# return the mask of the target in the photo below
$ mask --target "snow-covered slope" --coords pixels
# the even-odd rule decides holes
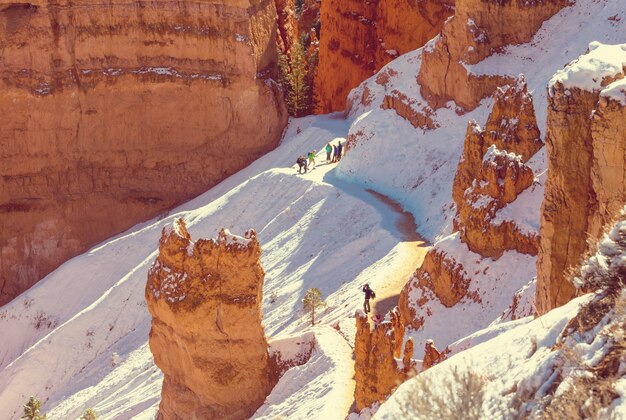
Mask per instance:
[[[319,149],[347,132],[346,121],[338,115],[292,120],[290,128],[279,148],[203,195],[156,220],[138,226],[69,261],[33,288],[0,310],[0,328],[3,332],[3,344],[0,348],[0,411],[10,418],[19,418],[22,405],[31,394],[39,396],[52,419],[77,417],[86,407],[93,407],[106,418],[129,418],[135,416],[152,416],[159,402],[161,374],[154,366],[147,344],[150,319],[143,299],[148,268],[154,259],[162,227],[178,217],[184,217],[193,237],[214,237],[223,226],[234,232],[242,232],[251,227],[256,229],[263,249],[262,263],[266,272],[263,313],[266,332],[271,338],[307,329],[308,318],[302,312],[301,299],[308,287],[319,287],[328,305],[320,317],[323,324],[333,324],[351,317],[362,302],[360,286],[367,281],[375,288],[385,279],[379,273],[402,268],[406,257],[398,244],[405,234],[396,224],[403,217],[373,195],[355,186],[336,180],[333,173],[335,166],[322,164],[306,175],[298,175],[291,165],[298,155],[312,149]],[[346,363],[320,361],[330,375]],[[271,397],[261,414],[273,413],[272,401],[279,401],[280,397]],[[328,409],[322,398],[306,410]],[[345,415],[352,401],[350,396],[348,401],[335,407]]]
[[[402,244],[406,239],[399,214],[364,188],[369,188],[392,198],[413,214],[419,233],[456,257],[476,281],[472,286],[481,297],[480,302],[468,300],[448,309],[432,299],[430,321],[423,329],[412,334],[419,358],[425,338],[434,338],[438,346],[449,344],[456,353],[496,336],[492,341],[462,353],[496,376],[503,365],[496,363],[502,349],[516,349],[526,355],[535,341],[540,346],[552,344],[581,301],[575,302],[537,321],[526,319],[508,323],[509,315],[502,316],[518,288],[525,314],[531,312],[536,259],[511,251],[496,262],[469,251],[452,233],[452,183],[469,118],[484,124],[492,104],[489,98],[471,113],[459,115],[453,102],[432,115],[438,129],[421,130],[393,112],[380,107],[386,93],[396,89],[417,104],[423,103],[415,77],[421,64],[420,50],[402,56],[384,68],[390,80],[379,85],[373,77],[352,93],[353,107],[346,121],[340,114],[292,120],[280,147],[199,197],[154,220],[143,223],[73,259],[0,310],[0,414],[7,419],[17,419],[29,394],[41,398],[50,418],[76,418],[88,407],[93,407],[104,418],[152,418],[158,406],[162,376],[153,363],[147,344],[150,319],[143,300],[147,271],[156,254],[161,229],[177,217],[184,217],[193,238],[214,237],[222,226],[236,233],[255,228],[263,249],[262,263],[266,272],[263,317],[267,334],[274,338],[310,333],[299,299],[310,286],[319,288],[328,305],[314,331],[318,345],[308,365],[288,372],[256,415],[262,418],[309,418],[313,413],[331,418],[344,418],[352,402],[350,388],[350,337],[342,342],[354,324],[353,314],[362,304],[360,286],[367,281],[377,291],[390,282],[389,273],[412,271],[418,266]],[[557,70],[586,50],[589,41],[609,43],[625,42],[626,16],[621,0],[580,0],[548,20],[531,43],[508,48],[469,69],[476,74],[524,74],[534,97],[540,129],[546,125],[546,83]],[[545,152],[541,151],[530,162],[538,184],[500,212],[503,219],[514,218],[528,230],[538,230],[539,210],[545,176]],[[292,165],[300,154],[357,133],[364,139],[337,165],[322,165],[300,177]],[[444,370],[443,365],[426,373],[430,379]],[[359,103],[367,86],[370,102]],[[520,358],[519,375],[528,367]],[[379,415],[395,412],[384,406]],[[340,325],[339,333],[327,326]]]

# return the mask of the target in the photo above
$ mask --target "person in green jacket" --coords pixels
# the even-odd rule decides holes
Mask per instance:
[[[327,156],[326,164],[331,163],[331,158],[333,149],[329,142],[325,148]]]
[[[312,169],[315,167],[315,157],[316,151],[314,150],[308,153],[308,159],[309,161],[308,166],[311,170]]]

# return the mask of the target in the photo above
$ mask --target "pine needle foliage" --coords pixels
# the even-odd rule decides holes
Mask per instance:
[[[40,412],[42,404],[40,400],[33,396],[31,396],[28,402],[23,407],[24,415],[20,418],[23,420],[46,420],[46,414]]]
[[[302,302],[305,310],[310,313],[311,317],[311,325],[315,325],[315,315],[316,309],[322,308],[326,305],[321,297],[321,292],[316,288],[311,288],[306,292]]]

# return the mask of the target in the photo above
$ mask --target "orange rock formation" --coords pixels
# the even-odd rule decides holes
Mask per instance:
[[[492,94],[497,87],[513,81],[499,76],[476,76],[468,72],[463,64],[471,65],[479,62],[498,49],[506,45],[524,43],[529,41],[544,21],[568,4],[568,0],[545,1],[505,0],[501,1],[483,0],[456,0],[454,17],[447,21],[440,35],[432,46],[425,49],[418,79],[422,95],[433,108],[442,107],[448,100],[453,100],[466,111],[474,109],[482,99]]]
[[[595,52],[608,47],[592,44],[589,52],[555,75],[550,86],[546,140],[548,151],[548,173],[541,213],[541,250],[537,263],[538,278],[536,304],[538,313],[542,314],[571,300],[576,294],[574,286],[566,279],[568,270],[577,266],[588,250],[588,240],[599,239],[603,225],[610,221],[626,201],[626,93],[626,83],[622,82],[626,71],[625,64],[614,66],[607,63],[604,68],[606,73],[584,72],[590,65],[611,57],[626,63],[626,44],[619,46],[608,46],[612,51],[595,56]],[[624,98],[615,98],[605,92],[621,91]]]
[[[203,418],[239,419],[248,418],[262,404],[274,385],[277,375],[271,375],[268,346],[261,321],[261,308],[264,273],[260,263],[261,250],[254,231],[246,232],[245,238],[233,236],[222,230],[216,240],[198,240],[193,243],[182,219],[164,229],[159,245],[159,254],[149,271],[145,293],[149,311],[153,317],[149,343],[156,364],[164,372],[164,377],[159,414],[159,419],[180,419]]]
[[[318,74],[315,83],[315,88],[319,101],[318,105],[320,113],[343,110],[346,105],[346,97],[351,90],[399,55],[420,47],[441,30],[444,20],[452,13],[451,2],[430,0],[416,2],[408,0],[376,0],[372,1],[346,0],[341,2],[322,1],[321,12],[321,31]]]
[[[294,0],[275,0],[275,3],[278,16],[277,27],[277,47],[280,49],[282,53],[287,54],[296,40],[298,35],[297,30],[297,25],[295,13],[295,4]]]
[[[445,351],[440,352],[434,344],[433,340],[428,339],[425,344],[425,353],[423,361],[423,370],[426,370],[441,362],[446,359]]]
[[[281,96],[268,80],[275,68],[276,11],[273,2],[255,0],[152,3],[80,2],[37,0],[25,3],[0,0],[0,42],[2,49],[0,92],[0,173],[0,305],[8,301],[68,259],[95,244],[200,193],[277,145],[287,116]]]
[[[372,330],[366,314],[361,311],[357,311],[356,318],[357,328],[355,340],[355,375],[356,385],[355,389],[356,411],[360,411],[376,402],[382,401],[390,395],[393,389],[407,379],[414,371],[415,365],[411,358],[414,350],[412,338],[407,339],[403,353],[402,348],[404,336],[404,326],[396,309],[391,312],[391,321],[383,322],[379,324]],[[402,361],[398,360],[402,355]]]

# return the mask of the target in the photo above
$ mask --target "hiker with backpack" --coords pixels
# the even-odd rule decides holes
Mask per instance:
[[[315,166],[315,157],[316,151],[314,150],[308,153],[308,163],[312,170]]]
[[[302,174],[302,170],[304,167],[304,173],[308,172],[307,171],[307,162],[306,158],[302,155],[298,157],[296,162],[298,163],[299,169],[298,173],[301,174]]]
[[[369,300],[371,299],[375,299],[376,295],[374,291],[370,288],[369,284],[365,284],[362,289],[365,295],[364,306],[364,311],[368,314],[371,310]]]
[[[343,145],[341,141],[338,142],[337,151],[337,162],[341,160],[343,148]]]
[[[328,143],[325,148],[326,152],[326,156],[327,156],[326,162],[327,164],[331,163],[331,158],[332,150],[333,150],[331,145]]]
[[[331,162],[334,163],[338,162],[338,149],[337,145],[333,145],[333,157]]]

